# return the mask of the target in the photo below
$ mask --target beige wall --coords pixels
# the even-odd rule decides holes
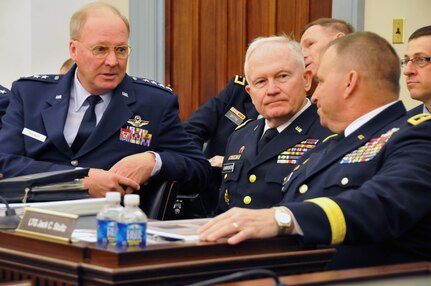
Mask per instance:
[[[392,22],[394,18],[405,18],[405,29],[404,44],[393,44],[400,58],[402,58],[406,50],[408,37],[417,29],[424,26],[431,25],[430,15],[431,9],[431,0],[365,0],[365,9],[364,30],[374,32],[380,35],[392,43]],[[420,103],[411,99],[405,84],[405,79],[402,74],[400,82],[401,84],[401,97],[408,108],[412,108]]]

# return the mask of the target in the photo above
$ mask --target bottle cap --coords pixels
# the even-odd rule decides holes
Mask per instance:
[[[139,195],[135,194],[126,194],[124,197],[124,204],[127,205],[139,205],[140,201],[140,199]]]
[[[106,196],[106,200],[109,202],[120,202],[121,200],[121,194],[118,192],[107,192],[105,196]]]

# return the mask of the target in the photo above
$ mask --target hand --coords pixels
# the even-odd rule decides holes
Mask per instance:
[[[238,208],[234,208],[216,217],[200,228],[198,232],[201,241],[215,241],[221,238],[229,237],[227,242],[230,244],[236,244],[247,239],[256,238],[265,238],[274,237],[278,235],[279,228],[274,218],[275,214],[275,209],[258,209],[260,210]]]
[[[156,162],[155,155],[150,152],[145,152],[132,155],[125,157],[112,166],[109,171],[124,177],[131,179],[139,184],[142,184],[148,180],[151,176],[151,174]],[[125,192],[131,192],[132,190],[128,188]]]
[[[126,193],[130,193],[134,191],[140,189],[140,185],[133,180],[117,174],[107,171],[100,169],[90,169],[87,177],[83,179],[85,189],[88,189],[89,194],[93,197],[105,197],[106,192],[113,191],[119,192],[123,195]],[[125,192],[125,188],[127,189]]]
[[[215,156],[208,160],[210,161],[211,167],[216,167],[220,168],[222,167],[223,159],[224,161],[224,156],[217,155]]]

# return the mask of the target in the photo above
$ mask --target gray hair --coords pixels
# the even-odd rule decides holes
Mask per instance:
[[[278,36],[260,37],[254,39],[250,44],[247,50],[245,57],[244,68],[244,73],[248,82],[248,71],[247,71],[250,58],[254,51],[260,48],[264,45],[268,43],[280,43],[285,44],[290,49],[300,65],[302,67],[305,69],[304,58],[301,49],[300,44],[296,41],[292,39],[285,35]]]

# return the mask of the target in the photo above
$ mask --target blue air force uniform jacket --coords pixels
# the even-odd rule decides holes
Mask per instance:
[[[3,116],[4,115],[9,102],[9,97],[10,91],[6,88],[0,85],[0,129],[2,128],[2,124],[1,120]]]
[[[151,151],[159,153],[162,161],[162,168],[156,177],[161,180],[173,179],[182,182],[194,182],[201,185],[205,183],[209,172],[209,163],[184,129],[178,115],[178,97],[162,85],[154,81],[126,76],[113,93],[111,101],[94,131],[75,155],[71,150],[64,137],[63,132],[69,104],[70,90],[76,66],[63,76],[55,75],[33,76],[17,80],[12,86],[9,106],[3,120],[4,125],[0,132],[0,171],[6,177],[42,172],[87,167],[107,169],[124,157],[140,152]]]
[[[204,153],[207,158],[211,158],[216,155],[224,156],[227,141],[230,135],[235,129],[239,125],[249,119],[256,119],[258,114],[248,94],[245,89],[246,81],[244,77],[236,76],[229,81],[225,88],[216,96],[211,98],[188,118],[184,124],[186,130],[199,145],[201,149],[206,141],[207,143]]]
[[[283,181],[293,168],[302,154],[312,149],[320,142],[330,134],[329,130],[321,126],[315,105],[311,105],[297,118],[279,134],[265,145],[257,156],[256,152],[257,144],[261,137],[265,123],[264,118],[251,122],[234,132],[229,139],[222,169],[222,182],[218,208],[221,212],[233,207],[258,208],[272,207],[280,202],[283,197],[281,190]]]
[[[390,263],[398,263],[423,259],[431,260],[431,165],[430,155],[431,145],[431,115],[420,115],[407,121],[406,110],[401,102],[397,102],[379,114],[353,133],[339,142],[329,139],[304,156],[288,178],[283,187],[285,196],[281,204],[291,209],[304,233],[302,240],[308,244],[325,244],[340,245],[332,262],[332,268],[356,267]]]

